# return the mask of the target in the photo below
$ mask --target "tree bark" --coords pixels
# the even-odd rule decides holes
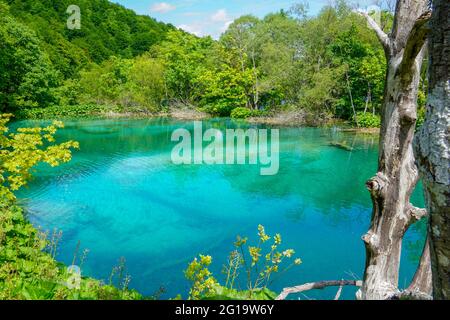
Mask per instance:
[[[432,274],[430,256],[430,252],[429,237],[427,237],[426,243],[424,247],[420,261],[419,266],[409,287],[405,290],[404,294],[427,296],[427,299],[431,299],[432,289]]]
[[[378,169],[377,175],[366,183],[372,199],[373,207],[370,229],[363,237],[366,248],[366,263],[363,284],[357,295],[358,299],[380,300],[389,299],[401,293],[398,286],[400,261],[403,237],[409,226],[425,214],[425,210],[414,208],[410,203],[410,197],[418,180],[418,172],[415,162],[412,145],[417,117],[417,99],[421,68],[424,52],[423,48],[426,38],[430,13],[427,9],[427,0],[398,0],[392,32],[388,36],[366,15],[370,24],[375,31],[385,50],[388,67],[381,115],[382,121],[379,152]],[[427,296],[430,286],[424,285],[431,281],[429,277],[420,280],[415,289]],[[425,262],[419,266],[418,274],[428,275],[429,263]]]
[[[450,299],[450,176],[449,172],[450,164],[450,145],[449,141],[450,119],[450,82],[449,78],[450,66],[450,0],[433,0],[433,15],[431,21],[431,36],[429,42],[430,65],[429,70],[429,87],[426,119],[415,140],[415,149],[417,161],[423,181],[428,210],[430,215],[429,224],[430,250],[433,284],[433,299]]]

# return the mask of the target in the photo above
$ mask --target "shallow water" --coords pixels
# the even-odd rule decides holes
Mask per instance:
[[[66,127],[57,134],[58,141],[72,139],[80,142],[81,149],[75,152],[71,162],[55,169],[40,164],[29,187],[18,194],[29,213],[29,219],[44,230],[62,229],[63,235],[57,259],[71,265],[78,241],[90,251],[82,269],[84,274],[108,281],[111,270],[121,257],[125,257],[132,280],[130,286],[145,294],[152,294],[162,286],[167,291],[160,298],[170,298],[179,293],[186,297],[190,285],[182,276],[186,265],[199,253],[213,255],[213,264],[211,269],[219,280],[225,281],[221,271],[237,234],[248,237],[255,241],[258,224],[263,224],[269,234],[281,233],[285,247],[293,248],[304,263],[279,276],[270,287],[277,292],[284,287],[319,280],[348,279],[362,276],[365,251],[360,237],[368,228],[372,203],[363,183],[376,171],[378,141],[374,137],[344,133],[336,129],[310,128],[280,128],[280,170],[276,176],[260,176],[258,166],[243,166],[173,165],[169,154],[175,144],[170,140],[173,130],[182,127],[193,130],[193,123],[164,119],[147,120],[86,120],[66,121]],[[413,276],[423,241],[423,228],[419,225],[408,232],[404,244],[400,282],[404,287]],[[329,299],[334,297],[337,287],[292,297],[296,299]],[[204,128],[246,127],[227,120],[213,120],[204,122]],[[352,152],[331,146],[329,142],[343,142],[354,147]],[[342,298],[353,300],[355,289],[345,287]],[[419,189],[412,198],[415,205],[424,205]],[[32,126],[44,122],[17,122],[13,126]]]

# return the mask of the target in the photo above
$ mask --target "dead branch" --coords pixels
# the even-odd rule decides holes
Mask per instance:
[[[370,27],[370,28],[374,30],[380,42],[387,53],[391,52],[391,40],[388,36],[381,28],[376,22],[367,12],[358,9],[357,13],[365,17]]]
[[[284,289],[276,299],[277,300],[285,300],[289,294],[298,293],[315,289],[323,289],[327,287],[336,286],[353,286],[362,287],[362,281],[358,280],[336,280],[334,281],[322,281],[318,282],[308,283],[301,285]],[[340,293],[336,295],[338,299],[341,293],[337,292]]]

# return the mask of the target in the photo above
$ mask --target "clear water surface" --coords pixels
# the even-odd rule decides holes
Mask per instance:
[[[183,272],[189,262],[199,253],[212,255],[213,259],[212,269],[217,279],[225,281],[221,271],[237,235],[247,236],[255,241],[258,223],[264,225],[268,234],[281,233],[284,245],[295,250],[304,263],[277,278],[270,288],[278,292],[284,287],[319,280],[348,279],[362,276],[366,253],[360,236],[368,229],[371,211],[371,201],[363,183],[376,171],[378,143],[376,137],[343,132],[335,128],[280,128],[280,171],[276,176],[260,176],[258,167],[246,165],[217,166],[172,164],[170,154],[175,143],[170,141],[173,130],[182,127],[193,131],[193,122],[162,119],[145,120],[82,120],[66,121],[66,127],[57,134],[58,142],[72,139],[80,142],[81,149],[75,152],[71,162],[54,169],[42,164],[37,169],[34,180],[18,195],[34,225],[50,231],[57,229],[63,232],[57,259],[70,265],[78,242],[90,251],[83,268],[84,274],[108,281],[111,270],[122,256],[126,259],[128,271],[132,278],[130,286],[149,296],[162,287],[167,291],[160,298],[170,298],[180,293],[186,298],[190,284],[184,279]],[[405,287],[413,275],[423,242],[423,225],[409,230],[404,243],[400,282]],[[264,127],[217,119],[204,122],[204,128]],[[295,299],[329,299],[335,296],[337,287],[291,297]],[[332,146],[329,142],[340,142],[353,146],[353,152]],[[344,288],[343,299],[354,299],[355,288]],[[424,205],[419,189],[413,196],[415,205]],[[14,126],[42,125],[46,122],[16,122]]]

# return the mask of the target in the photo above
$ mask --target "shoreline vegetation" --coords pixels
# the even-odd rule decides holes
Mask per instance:
[[[262,18],[251,15],[244,15],[234,20],[218,39],[207,36],[199,37],[153,19],[104,0],[79,0],[78,5],[83,13],[82,30],[67,30],[66,0],[57,5],[48,7],[39,0],[24,1],[16,0],[0,0],[0,41],[4,44],[0,50],[0,74],[0,111],[14,113],[19,118],[52,118],[85,117],[98,113],[108,117],[171,116],[175,118],[199,120],[208,116],[245,119],[249,122],[288,126],[293,125],[321,126],[336,122],[349,123],[355,127],[374,128],[380,126],[380,112],[385,80],[386,61],[383,49],[364,19],[344,0],[326,6],[315,16],[308,15],[308,5],[298,4],[289,9],[271,13]],[[385,31],[392,27],[393,15],[388,11],[382,11],[381,22]],[[423,108],[427,86],[424,67],[418,103]]]
[[[98,118],[111,119],[118,118],[141,119],[165,117],[177,120],[198,121],[215,118],[215,116],[199,110],[195,108],[170,108],[164,111],[154,112],[150,112],[143,110],[126,111],[116,107],[94,106],[90,108],[74,106],[63,108],[54,108],[36,109],[28,110],[18,116],[16,120],[45,120],[91,118]],[[245,122],[251,124],[263,124],[272,126],[291,127],[295,126],[300,127],[326,127],[335,126],[340,128],[344,132],[351,132],[365,134],[379,134],[379,127],[355,127],[354,123],[340,119],[330,118],[316,120],[311,116],[309,117],[304,111],[294,110],[258,116],[253,116],[243,119],[235,119],[231,117],[225,117],[233,120]]]

